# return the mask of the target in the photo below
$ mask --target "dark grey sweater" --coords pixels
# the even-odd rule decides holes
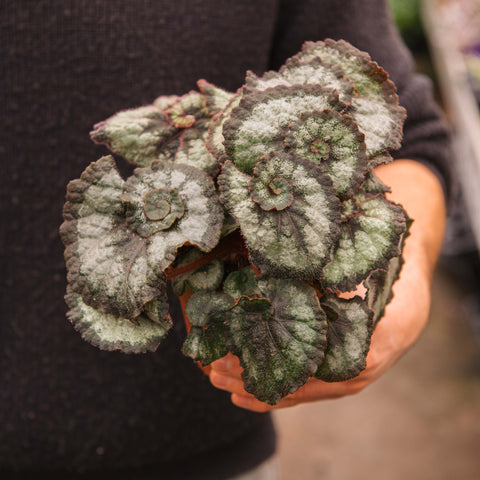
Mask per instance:
[[[221,479],[254,466],[272,454],[275,442],[270,416],[248,412],[232,406],[226,393],[215,390],[194,363],[179,352],[184,335],[180,314],[174,312],[176,326],[155,353],[135,356],[100,351],[83,341],[66,319],[64,251],[58,234],[66,184],[106,151],[89,140],[90,127],[119,110],[149,103],[159,95],[186,93],[200,77],[234,92],[243,82],[247,68],[259,74],[270,68],[278,68],[287,57],[297,52],[304,40],[344,39],[367,51],[388,71],[400,90],[401,100],[408,110],[404,148],[396,155],[415,158],[432,165],[448,186],[449,180],[445,146],[445,130],[431,97],[428,82],[411,74],[412,63],[389,20],[383,0],[151,0],[7,0],[0,3],[0,153],[1,157],[0,196],[0,477],[28,478],[41,472],[66,480],[66,472],[86,472],[89,478],[161,478]]]

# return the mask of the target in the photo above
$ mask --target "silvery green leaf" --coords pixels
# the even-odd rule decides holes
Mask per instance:
[[[193,294],[187,302],[185,312],[192,326],[182,348],[182,352],[186,355],[199,362],[204,366],[226,355],[228,352],[225,323],[228,315],[228,311],[233,307],[234,302],[232,298],[225,294],[217,292],[199,292]]]
[[[219,173],[220,165],[216,158],[207,150],[206,145],[207,130],[203,129],[189,128],[180,136],[180,143],[175,155],[174,163],[180,163],[193,166],[203,171],[213,178]]]
[[[299,63],[308,63],[315,58],[320,58],[324,63],[341,68],[345,77],[353,82],[358,95],[353,96],[348,113],[355,119],[360,129],[365,135],[368,156],[373,156],[385,150],[399,148],[402,136],[402,125],[406,116],[406,112],[398,103],[398,98],[395,85],[388,79],[388,75],[377,63],[372,61],[368,54],[359,50],[350,44],[342,40],[336,41],[328,39],[324,42],[305,42],[301,52],[294,57]]]
[[[195,261],[202,257],[202,252],[194,248],[192,248],[180,256],[177,254],[173,267],[177,269]],[[188,272],[177,275],[172,278],[172,286],[174,293],[178,296],[184,295],[186,286],[185,283],[186,279],[194,272],[189,270]]]
[[[312,58],[308,63],[304,63],[295,57],[291,57],[286,63],[278,72],[272,71],[265,73],[262,77],[258,77],[251,71],[247,72],[246,81],[246,86],[252,90],[265,90],[269,88],[282,85],[287,86],[311,84],[315,84],[334,89],[339,93],[339,97],[341,101],[348,104],[351,100],[353,92],[353,83],[344,77],[343,71],[339,66],[326,64],[319,58]]]
[[[152,161],[160,156],[170,157],[172,153],[169,143],[176,134],[177,129],[168,123],[166,115],[157,107],[150,105],[138,108],[122,111],[95,125],[90,135],[95,143],[107,145],[115,153],[137,166],[148,166]]]
[[[367,297],[366,297],[369,307],[374,311],[374,322],[376,325],[383,316],[387,305],[393,298],[393,292],[392,288],[394,284],[399,277],[404,261],[402,256],[398,256],[390,259],[387,269],[379,269],[374,271],[365,282],[365,286],[367,287]]]
[[[356,90],[360,96],[393,104],[397,102],[396,89],[393,83],[388,79],[388,75],[377,63],[373,61],[368,53],[361,51],[342,39],[337,41],[330,39],[324,41],[312,42],[305,42],[302,47],[301,51],[293,57],[297,62],[307,64],[315,58],[319,58],[324,63],[330,65],[335,66],[343,71],[345,77],[353,82]]]
[[[112,157],[104,157],[89,166],[78,180],[71,181],[67,189],[67,202],[64,208],[64,222],[61,227],[62,239],[65,245],[65,256],[68,272],[68,280],[74,292],[81,294],[83,301],[97,310],[123,318],[134,319],[142,313],[145,304],[160,295],[164,291],[165,279],[161,271],[150,260],[148,252],[149,246],[146,240],[130,231],[125,223],[124,207],[120,200],[124,183],[117,171]]]
[[[342,230],[338,244],[333,253],[332,261],[325,266],[325,278],[321,281],[328,287],[345,291],[352,290],[374,270],[378,268],[385,268],[391,258],[400,255],[400,240],[406,229],[406,214],[401,206],[387,200],[384,196],[374,195],[358,192],[356,198],[358,205],[358,210],[356,215],[342,225]]]
[[[373,170],[369,170],[367,174],[363,183],[361,187],[366,193],[375,194],[383,194],[391,192],[391,188],[387,186],[374,174]]]
[[[208,112],[212,115],[218,114],[221,111],[226,107],[232,98],[234,94],[229,92],[210,83],[202,79],[198,81],[197,80],[197,84],[202,94],[203,94]]]
[[[323,359],[326,343],[327,325],[325,315],[319,304],[315,290],[305,282],[279,279],[271,277],[260,277],[257,281],[264,298],[249,299],[243,295],[232,310],[228,325],[231,351],[238,356],[243,369],[242,376],[246,390],[254,395],[259,400],[273,405],[277,403],[286,395],[294,392],[312,376]]]
[[[223,279],[224,269],[224,263],[218,258],[197,269],[188,276],[186,280],[186,286],[191,292],[206,291],[212,291],[218,288]]]
[[[316,378],[329,382],[344,381],[356,377],[366,366],[366,358],[369,350],[371,337],[373,330],[373,313],[367,306],[365,301],[357,296],[350,299],[339,298],[332,295],[327,295],[321,298],[321,306],[326,313],[328,325],[327,346],[324,359],[320,365],[315,375]]]
[[[118,350],[124,353],[142,353],[156,350],[159,344],[171,327],[171,322],[168,315],[153,321],[145,315],[139,315],[133,322],[111,314],[101,312],[84,303],[80,295],[69,290],[65,298],[70,310],[66,315],[74,327],[86,341],[103,350],[111,351]],[[161,300],[165,306],[162,310],[168,310],[166,298]]]
[[[203,251],[211,251],[219,241],[224,215],[212,179],[202,171],[186,165],[160,162],[154,161],[150,168],[137,168],[134,173],[125,183],[121,199],[127,206],[126,217],[128,228],[142,238],[147,239],[147,253],[151,262],[161,271],[174,261],[177,249],[186,243],[196,246]]]
[[[174,127],[182,129],[192,127],[196,122],[210,118],[211,116],[208,111],[205,99],[201,93],[195,91],[192,91],[181,97],[174,103],[169,106],[165,113],[166,113],[168,120]]]
[[[196,292],[188,300],[186,305],[185,312],[192,326],[205,328],[209,328],[216,324],[221,324],[225,322],[226,318],[226,314],[234,305],[234,299],[225,293],[217,292]]]
[[[369,158],[368,161],[368,165],[370,169],[372,169],[380,165],[387,164],[394,160],[393,159],[389,152],[384,151],[384,152],[377,153]]]
[[[227,159],[224,143],[223,129],[225,122],[229,119],[232,112],[239,104],[243,95],[243,91],[241,88],[230,100],[224,109],[213,117],[213,121],[208,131],[206,143],[207,150],[221,163],[224,163]]]
[[[351,117],[343,115],[333,110],[325,110],[303,113],[297,121],[289,126],[285,139],[285,145],[301,157],[312,161],[318,165],[320,169],[330,177],[337,194],[341,198],[347,198],[352,196],[359,185],[363,182],[367,168],[367,160],[364,136],[359,130]]]
[[[280,151],[284,149],[283,142],[285,128],[300,119],[301,114],[307,111],[323,110],[328,109],[341,110],[346,106],[338,100],[338,95],[334,90],[315,85],[299,85],[290,87],[281,86],[270,88],[264,91],[257,91],[244,95],[238,107],[234,109],[229,119],[225,122],[223,130],[224,142],[227,155],[240,170],[246,173],[251,173],[255,165],[266,154],[274,149]]]
[[[358,97],[354,97],[348,112],[357,124],[361,132],[365,134],[365,140],[368,157],[379,159],[378,155],[387,149],[396,149],[400,148],[403,134],[402,126],[406,116],[405,110],[401,106],[388,104],[382,101],[376,101],[369,98]]]
[[[170,106],[180,100],[181,97],[177,95],[163,95],[156,98],[153,103],[154,106],[162,111],[163,111],[167,110]]]
[[[243,173],[230,162],[226,162],[220,175],[218,181],[222,193],[221,199],[230,214],[236,218],[247,244],[252,262],[264,273],[275,275],[308,278],[317,278],[322,272],[322,268],[329,259],[329,252],[339,236],[340,212],[340,204],[331,185],[330,179],[311,162],[282,152],[269,154],[254,168],[253,177]]]
[[[390,259],[387,268],[374,271],[364,283],[367,289],[366,300],[369,306],[374,312],[373,319],[375,326],[383,316],[386,307],[393,297],[392,287],[400,275],[404,262],[403,256],[399,255]],[[407,230],[403,235],[401,241],[401,250],[403,251],[405,241],[409,234],[409,229],[413,221],[409,217],[407,220]]]
[[[228,212],[225,212],[225,219],[222,228],[221,238],[223,238],[227,236],[232,233],[239,228],[239,226],[235,219],[235,218],[228,214]]]
[[[255,275],[251,266],[247,266],[240,270],[231,272],[224,281],[223,290],[225,293],[237,300],[243,295],[250,297],[261,294],[257,284]]]

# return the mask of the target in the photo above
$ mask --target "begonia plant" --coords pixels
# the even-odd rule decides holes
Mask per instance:
[[[135,353],[154,351],[172,326],[168,311],[167,282],[182,300],[188,333],[182,352],[204,366],[231,352],[239,357],[246,390],[262,401],[274,405],[313,376],[328,382],[351,379],[364,370],[372,332],[383,314],[402,265],[402,251],[410,220],[402,207],[385,198],[389,190],[375,175],[373,169],[392,160],[389,152],[400,147],[405,114],[389,76],[370,57],[346,42],[329,40],[308,43],[279,69],[260,76],[247,71],[245,84],[233,94],[200,79],[197,90],[182,96],[161,96],[150,105],[120,112],[94,126],[90,137],[137,167],[129,178],[122,179],[110,154],[99,159],[68,185],[61,230],[68,273],[68,318],[85,339],[101,349]]]

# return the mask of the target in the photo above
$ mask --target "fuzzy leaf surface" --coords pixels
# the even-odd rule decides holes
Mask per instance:
[[[197,84],[205,100],[206,107],[210,115],[214,115],[220,113],[228,104],[232,98],[234,94],[214,85],[203,79],[202,79],[197,82]]]
[[[155,161],[149,168],[136,169],[133,175],[126,181],[121,199],[127,206],[126,218],[128,227],[142,238],[148,239],[148,253],[152,261],[158,269],[163,270],[173,262],[178,248],[187,243],[196,246],[203,251],[209,251],[217,245],[220,235],[224,217],[212,179],[202,171],[186,165],[159,162]],[[152,191],[168,192],[169,196],[168,200],[172,208],[170,213],[163,219],[154,221],[148,218],[145,209],[145,200]],[[172,223],[170,216],[175,214],[175,218]],[[179,206],[180,202],[184,206],[182,211]]]
[[[246,390],[254,395],[259,400],[273,405],[286,395],[294,392],[314,374],[323,357],[326,344],[327,325],[325,315],[320,306],[314,289],[307,284],[299,281],[278,279],[271,277],[260,277],[257,282],[265,298],[250,299],[242,296],[232,310],[229,322],[229,333],[231,341],[231,351],[238,356],[243,369],[242,376]]]
[[[161,300],[163,306],[160,310],[164,311],[165,315],[157,321],[153,321],[144,314],[138,316],[134,322],[111,314],[101,312],[92,307],[85,304],[79,294],[69,291],[64,298],[70,309],[67,316],[74,327],[86,341],[103,350],[112,351],[118,350],[124,353],[144,353],[148,351],[152,352],[156,350],[159,344],[171,327],[171,323],[167,314],[168,308],[166,298]]]
[[[254,272],[251,266],[247,266],[242,269],[230,273],[225,280],[223,287],[224,292],[237,300],[242,296],[250,297],[261,294],[260,290],[259,290]]]
[[[165,281],[163,275],[150,260],[148,242],[130,231],[125,223],[124,207],[120,200],[124,183],[117,171],[112,157],[104,157],[89,166],[78,180],[71,181],[67,189],[67,202],[64,208],[64,222],[61,228],[62,239],[65,245],[65,256],[68,272],[68,280],[74,292],[79,293],[87,304],[102,312],[129,319],[134,319],[142,313],[145,304],[163,292]]]
[[[262,157],[273,149],[284,150],[283,144],[284,130],[291,124],[298,120],[303,112],[328,109],[341,110],[346,106],[338,98],[338,94],[330,89],[315,85],[298,85],[290,87],[280,86],[244,95],[238,107],[233,110],[230,118],[226,121],[223,129],[224,143],[227,155],[240,170],[246,173],[251,173],[255,165]]]
[[[292,58],[301,63],[308,63],[315,58],[319,58],[325,63],[342,69],[345,77],[353,82],[358,95],[353,96],[349,112],[365,135],[368,155],[372,156],[385,150],[399,148],[402,136],[402,126],[406,116],[406,112],[398,103],[398,98],[395,85],[388,79],[388,75],[377,63],[372,61],[368,54],[359,50],[352,45],[342,40],[336,41],[328,39],[324,42],[305,42],[301,52]]]
[[[353,83],[344,77],[343,70],[338,66],[326,64],[319,58],[313,58],[307,63],[302,62],[300,58],[292,57],[281,68],[278,72],[274,71],[270,71],[266,73],[261,77],[256,76],[252,71],[247,72],[246,81],[246,86],[253,90],[264,90],[281,85],[286,86],[315,84],[334,89],[339,93],[339,99],[347,104],[350,103],[353,93]]]
[[[310,160],[318,165],[321,170],[329,176],[339,197],[344,198],[351,197],[364,179],[367,169],[367,160],[364,136],[351,118],[332,110],[323,111],[309,112],[303,113],[298,121],[289,126],[285,141],[285,145],[301,157]]]
[[[344,381],[356,377],[366,366],[366,358],[369,350],[371,337],[373,330],[373,313],[359,296],[349,299],[345,299],[330,295],[321,298],[321,305],[327,316],[328,327],[327,346],[324,359],[316,372],[315,377],[327,382]]]
[[[185,312],[192,325],[189,334],[182,347],[182,352],[196,361],[200,361],[202,365],[206,365],[226,355],[228,351],[226,336],[225,322],[228,316],[228,311],[234,306],[234,301],[232,297],[223,293],[215,292],[199,292],[193,294],[189,299],[186,306]]]
[[[356,197],[358,204],[358,210],[356,215],[342,225],[342,232],[331,262],[325,266],[325,286],[344,291],[352,290],[374,270],[378,268],[385,268],[391,258],[400,254],[400,241],[406,229],[406,214],[401,206],[389,201],[384,196],[367,194],[359,192]]]
[[[171,153],[167,145],[171,139],[175,136],[177,129],[168,123],[166,115],[157,107],[150,105],[142,107],[119,112],[108,119],[95,125],[90,135],[94,142],[108,146],[111,151],[121,156],[133,164],[142,167],[149,166],[152,161],[160,156],[170,157]]]
[[[278,276],[287,276],[307,278],[314,278],[321,274],[322,268],[329,259],[329,252],[339,236],[340,206],[329,178],[324,174],[312,162],[284,153],[272,154],[256,165],[253,177],[243,173],[230,162],[225,163],[218,181],[222,194],[221,199],[231,215],[235,217],[241,228],[242,234],[246,240],[252,261],[262,272]],[[290,205],[278,210],[269,208],[278,196],[270,189],[271,181],[276,178],[281,178],[285,180],[293,199]],[[258,200],[260,190],[259,185],[263,185],[264,203]],[[252,183],[256,185],[255,195],[252,195]],[[264,210],[261,205],[267,205],[268,209]],[[284,207],[283,199],[279,207]]]

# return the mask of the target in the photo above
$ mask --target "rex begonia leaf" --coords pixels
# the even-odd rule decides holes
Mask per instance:
[[[193,292],[204,290],[209,291],[215,290],[223,280],[224,268],[223,262],[220,259],[216,258],[202,266],[176,276],[172,280],[172,286],[175,294],[179,296],[184,294],[186,288]],[[174,267],[177,268],[187,265],[203,257],[203,253],[196,249],[193,249],[176,259]]]
[[[366,366],[366,358],[369,350],[371,337],[373,330],[372,312],[361,298],[357,296],[350,299],[344,299],[329,294],[321,298],[321,306],[326,313],[328,325],[327,346],[324,359],[316,372],[315,377],[328,382],[343,381],[356,377]]]
[[[261,294],[257,284],[255,274],[251,266],[245,266],[243,269],[231,272],[224,281],[223,290],[225,293],[237,300],[244,295],[250,297]]]
[[[148,240],[146,248],[149,256],[158,269],[163,270],[174,261],[177,249],[186,243],[196,246],[203,251],[210,251],[216,246],[219,240],[224,217],[212,179],[203,172],[191,166],[155,161],[149,168],[137,168],[125,183],[121,199],[127,204],[126,217],[128,227],[140,237]]]
[[[388,152],[384,151],[384,152],[377,153],[369,158],[368,161],[368,165],[370,169],[372,169],[380,165],[387,164],[393,161],[393,157]]]
[[[111,351],[118,350],[124,353],[143,353],[149,351],[154,352],[171,327],[171,322],[167,314],[168,306],[165,298],[160,309],[163,314],[158,321],[153,321],[144,314],[137,316],[133,322],[111,314],[101,312],[83,302],[81,295],[73,292],[69,289],[65,297],[66,302],[70,309],[66,316],[75,328],[86,341],[103,350]]]
[[[159,109],[163,111],[167,110],[170,106],[180,100],[181,97],[177,95],[161,95],[154,100],[152,104]]]
[[[213,117],[212,123],[209,128],[206,141],[206,146],[208,150],[220,163],[224,163],[227,159],[224,143],[223,129],[225,122],[229,119],[232,112],[239,105],[243,95],[243,89],[240,89],[230,100],[223,110],[222,110]]]
[[[228,351],[225,322],[227,318],[228,312],[234,305],[234,301],[232,297],[223,293],[215,292],[199,292],[193,294],[187,302],[185,312],[192,326],[182,348],[182,352],[193,359],[200,362],[202,365],[206,365],[226,355]]]
[[[401,206],[387,200],[384,196],[374,195],[358,192],[356,198],[358,205],[358,212],[346,222],[342,224],[342,230],[338,245],[333,253],[332,261],[325,266],[325,272],[324,285],[334,289],[339,289],[343,291],[352,290],[374,270],[378,268],[385,268],[390,258],[400,255],[400,241],[406,229],[406,214]]]
[[[351,101],[353,90],[353,83],[344,77],[343,70],[339,67],[326,64],[319,58],[313,58],[307,63],[303,63],[295,57],[291,57],[286,63],[278,72],[274,71],[267,72],[261,77],[256,76],[252,71],[247,72],[246,81],[246,86],[255,90],[265,90],[269,88],[281,85],[288,86],[310,84],[315,84],[335,89],[339,94],[339,99],[347,104]]]
[[[301,114],[307,111],[323,110],[328,109],[341,110],[346,106],[338,100],[338,95],[334,90],[315,85],[298,85],[290,87],[280,86],[261,91],[256,91],[243,96],[238,107],[233,110],[230,118],[226,121],[223,129],[224,143],[227,155],[234,164],[242,171],[246,173],[251,173],[255,165],[262,157],[273,149],[283,150],[284,129],[300,118]]]
[[[196,122],[208,119],[211,117],[207,109],[206,101],[202,94],[196,91],[192,91],[178,99],[175,103],[171,104],[165,112],[169,121],[174,127],[182,129],[192,127]]]
[[[183,132],[180,138],[180,143],[175,155],[174,163],[180,163],[193,166],[203,171],[212,177],[215,177],[219,171],[220,165],[216,158],[208,151],[206,145],[207,129],[202,129],[190,128]]]
[[[218,114],[221,111],[226,107],[232,98],[234,94],[227,91],[214,85],[203,79],[197,81],[197,84],[202,94],[203,94],[208,112],[212,115]]]
[[[223,262],[218,258],[197,269],[186,279],[186,287],[193,292],[197,292],[203,290],[208,291],[217,289],[223,279],[224,269]]]
[[[364,136],[353,121],[351,117],[343,115],[333,110],[325,110],[303,113],[298,121],[289,126],[288,132],[285,138],[285,145],[290,148],[299,156],[310,160],[317,164],[321,170],[330,177],[339,198],[350,198],[364,179],[367,166],[366,150],[364,140]]]
[[[316,165],[309,161],[285,152],[276,153],[272,152],[256,165],[252,176],[243,173],[230,162],[226,162],[218,180],[221,192],[221,199],[231,215],[235,217],[240,226],[242,234],[246,240],[252,262],[263,273],[275,275],[308,278],[316,278],[321,274],[322,268],[329,259],[329,252],[339,236],[340,212],[340,204],[328,177],[320,171]]]
[[[368,154],[370,158],[375,158],[378,163],[379,157],[376,156],[387,149],[400,149],[403,132],[402,134],[402,128],[406,115],[405,111],[402,107],[381,102],[375,102],[368,98],[354,97],[351,106],[348,111],[357,124],[359,128],[365,135],[365,141]]]
[[[398,103],[398,98],[395,85],[388,78],[388,74],[371,59],[368,53],[360,51],[352,45],[342,40],[336,41],[328,39],[323,42],[305,42],[301,52],[293,57],[300,63],[309,63],[315,58],[320,58],[324,63],[341,68],[346,78],[353,82],[358,95],[353,96],[351,105],[348,112],[353,117],[364,134],[367,147],[367,154],[372,156],[384,150],[399,148],[402,136],[402,125],[406,116],[406,112]]]
[[[386,186],[375,174],[372,169],[366,173],[365,180],[361,187],[366,193],[375,194],[383,194],[391,192],[390,187]]]
[[[86,304],[102,312],[123,318],[134,319],[142,313],[145,304],[163,293],[166,281],[162,273],[150,260],[148,242],[130,230],[125,223],[124,205],[120,202],[124,182],[116,170],[113,157],[107,156],[91,164],[82,174],[80,178],[69,183],[67,190],[67,202],[64,207],[64,222],[61,227],[61,236],[66,248],[65,255],[68,272],[67,278],[74,292],[79,293]]]
[[[399,276],[404,263],[403,256],[398,256],[390,259],[387,268],[375,270],[364,283],[367,289],[366,300],[369,306],[374,312],[373,319],[375,326],[384,314],[386,307],[393,297],[393,292],[392,288]],[[409,234],[409,230],[413,219],[407,218],[407,231],[402,235],[401,246],[402,251],[405,241]]]
[[[320,306],[315,290],[305,282],[267,277],[259,277],[257,281],[264,298],[255,298],[241,297],[231,312],[228,323],[231,352],[238,356],[243,369],[242,376],[246,390],[254,395],[259,400],[273,405],[279,402],[286,394],[293,393],[313,375],[323,358],[326,344],[327,326],[325,315]]]
[[[314,58],[318,58],[326,64],[334,66],[341,69],[344,73],[345,77],[353,82],[356,90],[360,96],[380,101],[394,104],[397,101],[395,85],[388,79],[388,74],[372,60],[369,54],[358,49],[349,43],[343,40],[336,41],[331,39],[327,39],[323,41],[312,42],[308,41],[303,44],[301,51],[292,58],[301,63],[310,63]]]
[[[150,105],[138,108],[122,111],[95,125],[90,135],[94,142],[108,146],[111,151],[121,156],[135,165],[143,167],[148,166],[153,160],[162,156],[169,158],[172,154],[172,146],[170,142],[178,130],[168,123],[166,115],[157,107]]]

